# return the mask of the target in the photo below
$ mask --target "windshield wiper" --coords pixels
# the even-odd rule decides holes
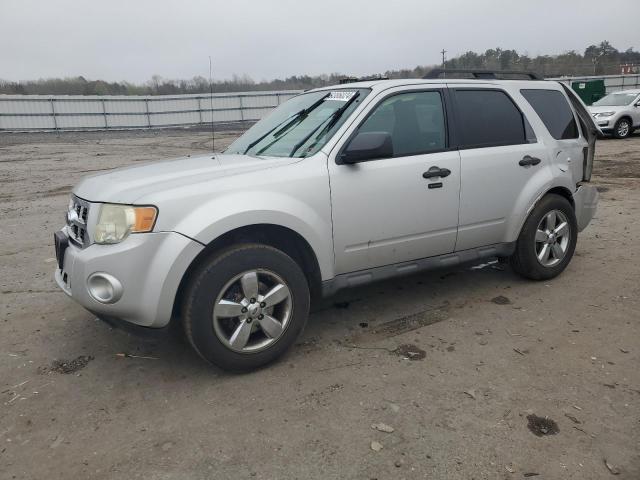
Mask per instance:
[[[273,133],[276,136],[290,128],[296,120],[306,117],[309,113],[320,105],[328,97],[330,93],[328,93],[308,107],[299,111],[288,117],[261,136],[257,139],[250,143],[244,151],[243,154],[245,154],[267,137]]]
[[[338,109],[322,122],[307,135],[296,144],[288,156],[292,157],[297,150],[304,145],[325,122],[330,119],[330,121],[320,132],[316,138],[316,142],[321,135],[330,130],[337,122],[347,108],[357,99],[360,94],[359,92],[356,92],[343,106]]]

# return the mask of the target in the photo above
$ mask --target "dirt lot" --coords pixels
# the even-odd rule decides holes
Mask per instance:
[[[204,364],[179,337],[145,342],[107,327],[66,297],[54,284],[52,233],[62,225],[70,189],[83,175],[141,161],[207,151],[211,142],[206,132],[164,131],[129,134],[0,134],[0,479],[143,478],[147,479],[272,478],[587,479],[640,479],[640,135],[626,141],[600,140],[594,178],[603,193],[596,220],[580,237],[574,260],[563,275],[547,284],[525,281],[497,265],[426,274],[346,292],[328,302],[313,316],[301,341],[283,360],[265,370],[240,376],[222,373]],[[219,133],[217,146],[227,144],[236,132]],[[394,429],[389,433],[371,428],[380,422]]]

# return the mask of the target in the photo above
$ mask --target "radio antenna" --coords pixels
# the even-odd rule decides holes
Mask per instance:
[[[209,58],[209,72],[210,94],[210,99],[211,121],[212,147],[212,150],[215,154],[215,138],[214,119],[213,114],[214,116],[213,105],[213,91],[212,68],[212,60],[210,55]]]

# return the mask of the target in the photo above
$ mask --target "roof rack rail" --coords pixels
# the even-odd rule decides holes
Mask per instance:
[[[349,77],[343,78],[339,80],[339,84],[343,84],[359,82],[365,81],[386,80],[390,79],[389,78],[381,75],[371,75],[373,76],[359,77]]]
[[[461,74],[470,75],[474,79],[510,79],[515,80],[524,78],[510,78],[513,77],[525,77],[526,80],[544,80],[543,77],[534,72],[511,70],[498,70],[474,69],[448,69],[436,68],[428,72],[423,78],[426,79],[451,78],[470,78],[468,77],[460,77]]]

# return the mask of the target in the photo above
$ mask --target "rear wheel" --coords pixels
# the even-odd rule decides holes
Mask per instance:
[[[517,242],[516,249],[511,258],[511,264],[515,271],[524,277],[536,280],[543,280],[552,278],[558,275],[566,268],[572,257],[575,249],[577,238],[577,224],[573,207],[566,198],[555,194],[549,194],[542,198],[534,208],[525,222]]]
[[[226,370],[239,371],[255,369],[274,360],[285,352],[294,342],[305,326],[309,310],[309,290],[306,277],[296,262],[283,252],[269,246],[257,244],[244,244],[225,250],[207,260],[194,274],[187,289],[183,305],[184,326],[187,337],[194,348],[204,359]]]
[[[613,133],[615,137],[620,139],[629,137],[633,131],[631,123],[629,119],[625,118],[620,118],[616,123],[614,127]]]

